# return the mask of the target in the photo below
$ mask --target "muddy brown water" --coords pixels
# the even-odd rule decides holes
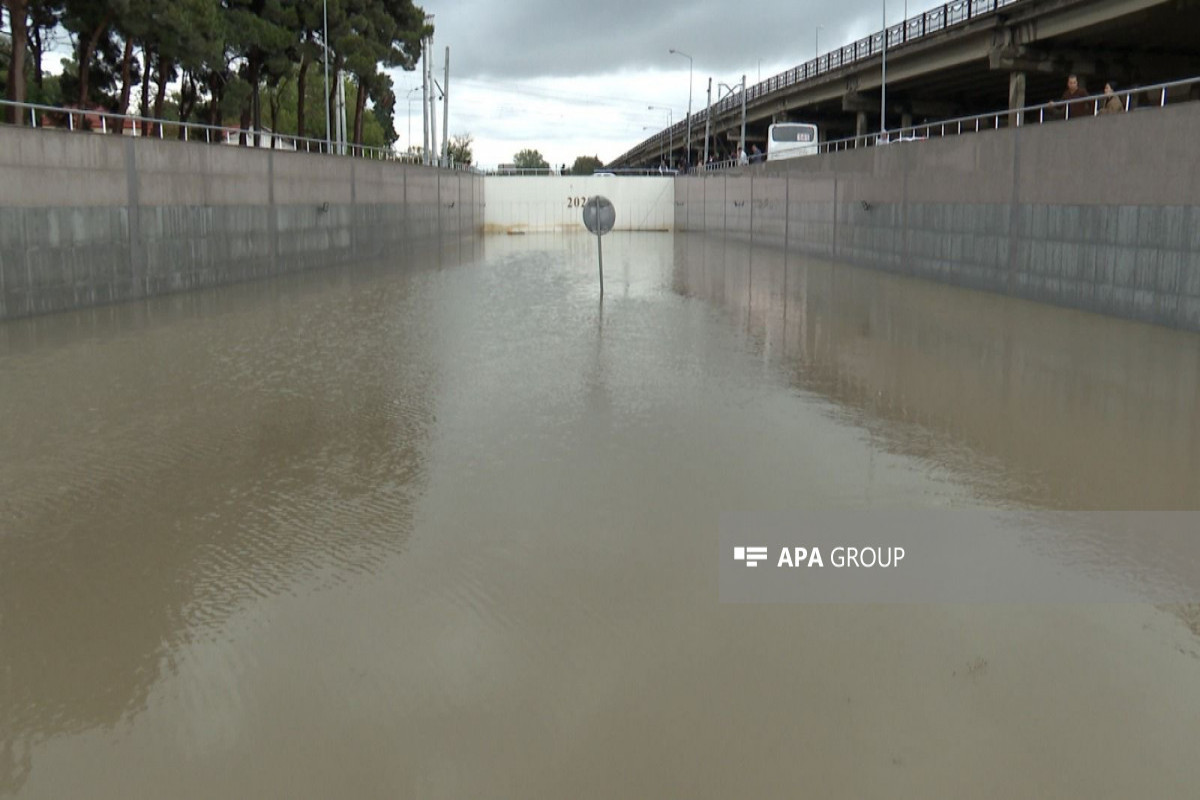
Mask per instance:
[[[1187,509],[1200,508],[1200,337],[874,273],[705,236],[613,234],[605,239],[605,301],[598,303],[594,241],[586,236],[491,237],[450,243],[409,271],[363,266],[0,325],[0,795],[25,798],[232,797],[1187,797],[1200,788],[1200,617],[1194,609],[1128,605],[730,605],[717,602],[717,517],[722,511],[811,507]]]

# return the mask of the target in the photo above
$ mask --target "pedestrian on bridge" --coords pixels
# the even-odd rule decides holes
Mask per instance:
[[[1120,113],[1125,111],[1121,98],[1115,94],[1115,87],[1114,82],[1110,81],[1105,84],[1104,89],[1105,100],[1099,111],[1100,114]]]
[[[1092,116],[1092,108],[1090,104],[1080,99],[1088,96],[1086,91],[1079,83],[1077,75],[1071,74],[1068,78],[1067,87],[1059,102],[1052,103],[1056,108],[1065,102],[1067,108],[1062,112],[1068,118]]]

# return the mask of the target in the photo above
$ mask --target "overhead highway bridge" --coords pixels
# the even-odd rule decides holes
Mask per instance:
[[[746,148],[755,143],[765,150],[767,127],[774,122],[800,121],[817,123],[824,141],[874,133],[880,129],[882,86],[886,86],[886,126],[890,129],[958,117],[1019,108],[1060,98],[1068,75],[1077,74],[1086,90],[1098,93],[1109,79],[1128,87],[1155,84],[1200,74],[1200,0],[958,0],[935,8],[887,28],[886,81],[883,85],[884,32],[879,32],[804,63],[726,97],[691,117],[691,163],[703,152],[707,125],[710,152],[723,156],[736,151],[745,103]],[[668,146],[678,164],[687,154],[687,118],[639,143],[609,164],[617,168],[657,164]]]

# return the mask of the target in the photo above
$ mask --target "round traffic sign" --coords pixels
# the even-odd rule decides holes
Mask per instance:
[[[604,196],[597,195],[588,199],[582,210],[583,222],[589,231],[597,235],[602,235],[612,230],[615,223],[615,206]]]

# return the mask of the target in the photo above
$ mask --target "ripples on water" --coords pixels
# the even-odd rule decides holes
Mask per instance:
[[[1044,663],[993,667],[1005,691],[1028,691],[1018,711],[1072,697],[1077,719],[1115,725],[1124,695],[1102,679],[1077,673],[1110,633],[1052,646],[1045,632],[1078,623],[1065,611],[1046,612],[1048,629],[1016,616],[963,620],[956,611],[762,609],[756,614],[715,605],[715,515],[740,508],[985,505],[1058,508],[1196,508],[1200,490],[1198,337],[805,260],[716,238],[612,235],[606,239],[606,296],[598,303],[594,243],[588,236],[451,241],[412,271],[366,266],[7,324],[0,329],[0,790],[42,796],[221,796],[283,793],[295,796],[738,795],[738,787],[777,792],[777,758],[838,764],[854,751],[879,759],[848,784],[829,776],[811,787],[868,789],[907,758],[935,770],[933,730],[954,732],[977,761],[989,744],[971,724],[1019,727],[999,699],[966,698],[938,678],[1003,642],[1052,648]],[[1142,733],[1188,733],[1186,717],[1136,712],[1123,737],[1090,739],[1071,726],[1036,725],[1032,737],[1072,731],[1102,754],[1130,748]],[[1180,714],[1197,707],[1197,684],[1162,646],[1127,691],[1176,685]],[[849,679],[924,697],[926,711],[866,689],[868,728],[854,726]],[[1167,624],[1115,616],[1119,624],[1188,647]],[[872,744],[870,730],[900,734],[916,737],[908,756]],[[785,698],[795,680],[821,689],[812,705]],[[1038,773],[1007,738],[994,751]],[[739,784],[726,758],[738,758],[754,776]],[[1162,785],[1197,775],[1173,763]],[[1111,705],[1087,706],[1093,693],[1115,692]],[[920,713],[944,715],[915,731]]]

